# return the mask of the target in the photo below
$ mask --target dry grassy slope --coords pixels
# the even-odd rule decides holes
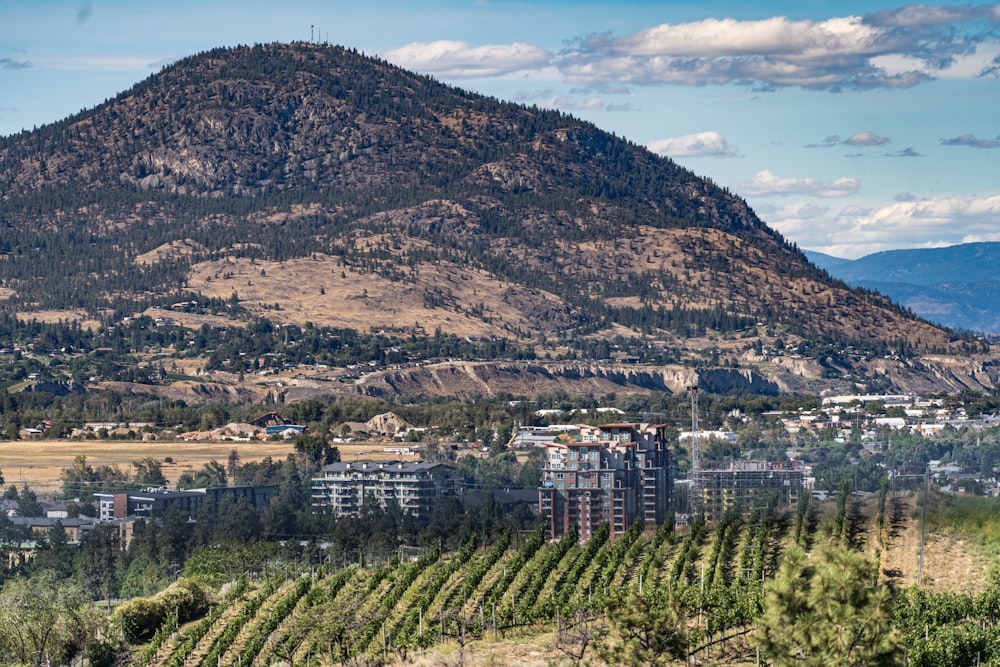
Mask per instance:
[[[991,570],[995,568],[995,554],[986,552],[973,535],[957,534],[951,531],[939,532],[931,530],[925,535],[922,571],[920,560],[921,534],[919,496],[915,494],[902,494],[888,499],[886,514],[888,547],[881,558],[881,569],[899,587],[915,586],[919,573],[922,586],[937,591],[952,591],[962,593],[977,593],[982,591],[988,581]],[[868,539],[867,551],[874,556],[874,539]],[[874,517],[875,509],[869,505],[868,514]]]
[[[369,221],[380,233],[359,232],[336,243],[353,251],[388,253],[393,259],[371,259],[364,267],[320,254],[279,263],[230,258],[195,264],[188,285],[208,295],[228,299],[235,294],[244,306],[275,321],[315,324],[368,330],[374,328],[433,331],[437,328],[460,335],[530,337],[562,330],[574,324],[575,310],[552,294],[511,284],[506,279],[450,262],[406,263],[407,254],[427,247],[427,241],[406,234],[409,224],[433,228],[441,233],[474,233],[478,222],[457,203],[436,201],[418,207],[379,214]],[[554,238],[550,247],[529,247],[510,238],[498,242],[494,251],[519,266],[573,277],[598,287],[611,276],[650,283],[655,289],[645,303],[691,309],[720,306],[738,314],[752,315],[768,304],[805,323],[805,330],[820,335],[836,329],[849,338],[898,340],[919,346],[948,347],[949,334],[887,306],[886,301],[804,277],[784,278],[775,258],[737,237],[717,229],[658,229],[644,226],[626,240],[571,242]],[[144,254],[142,262],[191,252],[191,244],[181,241]],[[643,307],[642,297],[609,297],[613,306]]]
[[[450,263],[426,264],[416,267],[404,282],[358,271],[325,254],[282,262],[256,261],[230,258],[200,263],[194,266],[189,281],[191,287],[208,296],[229,299],[235,294],[245,309],[278,322],[306,323],[364,331],[386,329],[432,334],[439,327],[446,332],[464,336],[510,336],[518,330],[537,334],[544,324],[525,315],[535,310],[559,310],[562,302],[541,292],[507,284],[479,270],[472,270]],[[446,305],[428,308],[424,296],[432,290],[444,290]],[[481,305],[483,315],[475,316],[470,313]]]

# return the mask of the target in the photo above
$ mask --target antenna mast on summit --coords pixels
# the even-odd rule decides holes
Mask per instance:
[[[314,35],[314,24],[311,24],[310,29],[310,43],[314,43],[315,40]]]

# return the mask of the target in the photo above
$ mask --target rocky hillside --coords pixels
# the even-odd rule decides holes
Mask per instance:
[[[878,354],[980,349],[880,297],[833,280],[758,219],[743,200],[682,168],[571,116],[470,94],[343,48],[302,44],[212,50],[180,61],[109,101],[50,126],[0,140],[0,285],[7,309],[23,312],[73,308],[109,323],[126,314],[185,301],[206,313],[237,320],[263,316],[275,321],[430,335],[442,331],[470,337],[506,338],[552,351],[568,341],[630,337],[669,349],[691,339],[802,340],[853,346]]]

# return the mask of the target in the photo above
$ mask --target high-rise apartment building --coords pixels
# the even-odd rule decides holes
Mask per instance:
[[[546,446],[546,453],[539,492],[539,508],[551,538],[560,538],[574,523],[579,526],[581,540],[589,539],[603,522],[609,523],[612,535],[623,534],[632,524],[641,519],[648,525],[660,525],[670,517],[671,483],[669,449],[665,436],[665,427],[625,423],[596,426],[582,426],[576,434],[562,436]]]

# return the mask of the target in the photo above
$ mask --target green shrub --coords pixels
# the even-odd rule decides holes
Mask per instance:
[[[117,608],[114,613],[116,620],[124,630],[127,640],[134,643],[144,641],[153,635],[169,615],[176,614],[178,624],[201,615],[208,606],[208,593],[202,585],[193,579],[182,578],[151,598],[135,598],[124,603]]]

